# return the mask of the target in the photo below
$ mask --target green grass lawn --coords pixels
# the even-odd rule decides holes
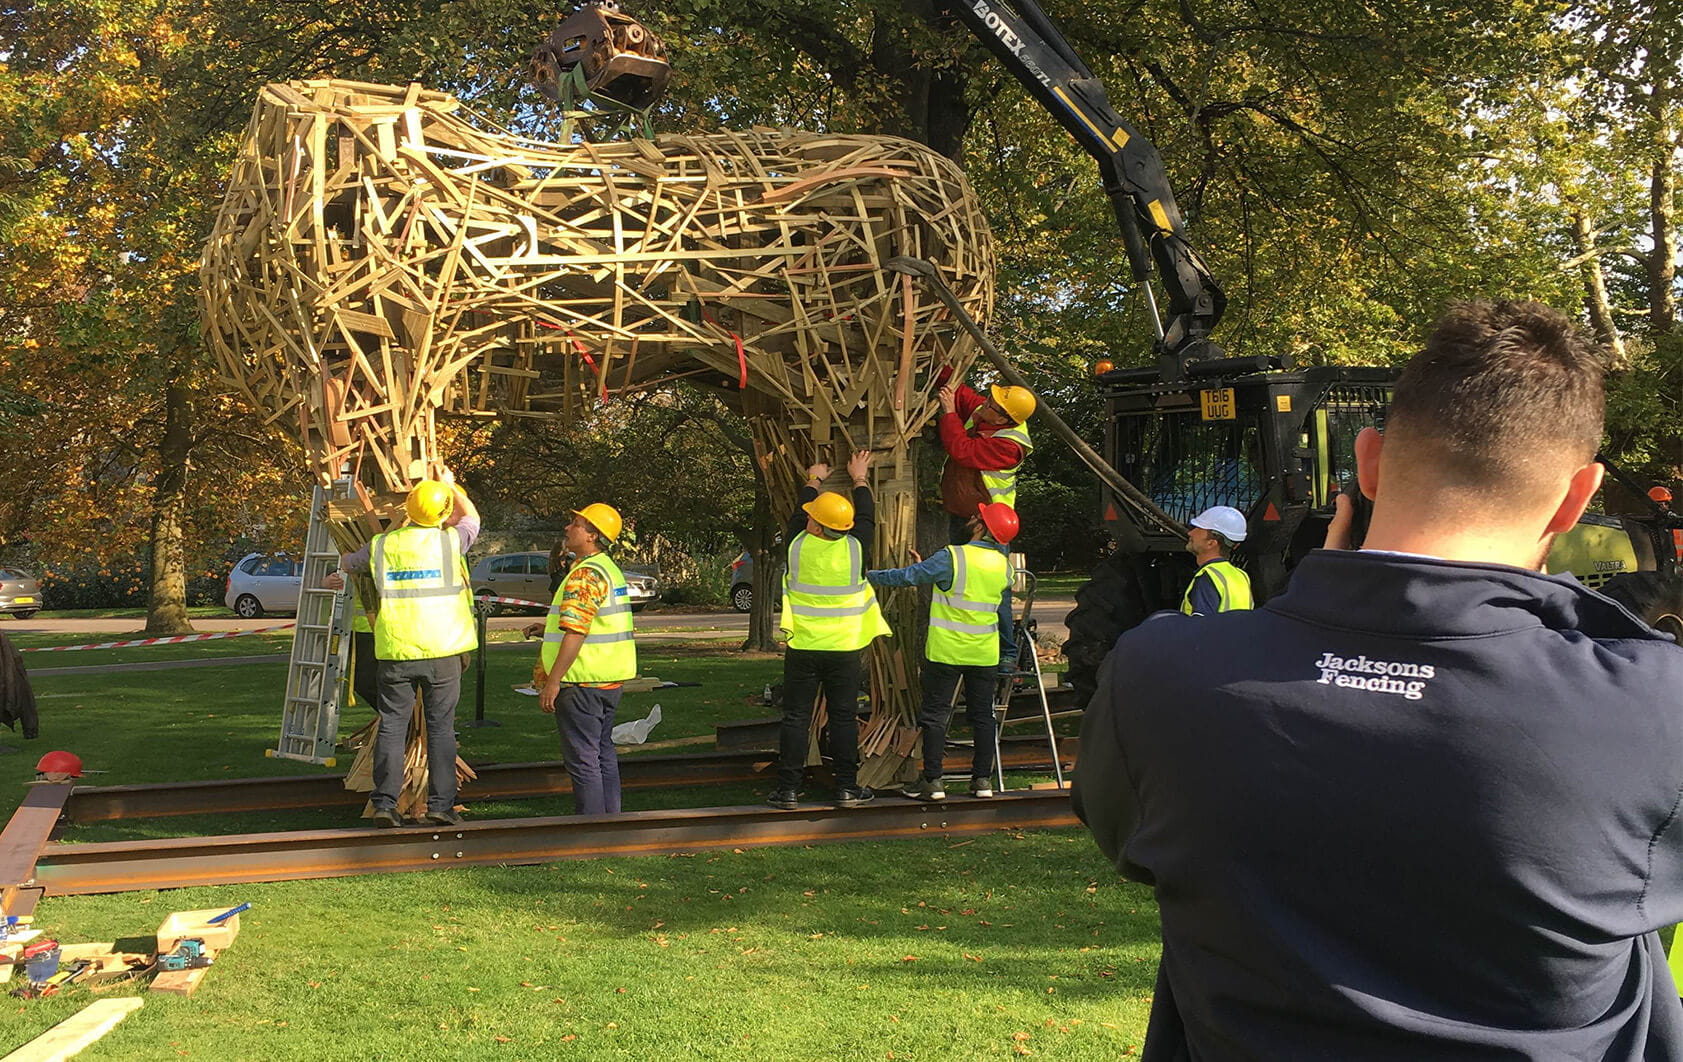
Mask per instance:
[[[53,609],[42,609],[37,615],[43,619],[128,618],[144,620],[147,614],[146,607],[122,607],[118,608]],[[191,618],[232,618],[234,613],[223,604],[189,606],[186,611]],[[0,630],[5,630],[4,620],[0,618]]]
[[[1066,597],[1071,596],[1090,579],[1090,573],[1083,571],[1061,571],[1059,572],[1037,573],[1036,594],[1040,597]]]
[[[35,675],[31,680],[41,711],[41,736],[24,755],[0,755],[0,792],[12,791],[32,777],[38,749],[68,748],[82,757],[86,768],[107,772],[88,778],[90,784],[117,785],[204,778],[320,773],[327,769],[263,756],[276,742],[287,667],[285,661],[230,666],[85,675]],[[651,742],[711,733],[714,723],[766,715],[769,710],[756,704],[765,685],[781,675],[779,658],[722,651],[726,643],[672,642],[640,652],[640,672],[674,681],[701,682],[701,687],[626,694],[620,710],[620,721],[643,717],[658,702],[664,719],[650,736]],[[538,646],[494,649],[487,653],[486,716],[502,724],[494,728],[461,727],[461,756],[471,764],[557,759],[559,748],[553,717],[542,714],[536,698],[515,693],[513,687],[529,680]],[[26,655],[29,669],[133,660],[287,652],[287,638],[256,637],[128,650]],[[354,705],[345,711],[340,732],[346,736],[374,717],[371,708]],[[475,707],[475,672],[465,674],[458,720],[472,720]]]
[[[146,1006],[79,1059],[366,1059],[870,1059],[1117,1059],[1140,1044],[1159,950],[1154,906],[1147,890],[1121,883],[1081,830],[1005,832],[982,837],[721,852],[691,857],[648,857],[44,900],[37,924],[67,942],[148,936],[170,910],[252,904],[239,939],[190,1000],[148,995]],[[0,761],[0,799],[18,800],[40,752],[60,746],[79,752],[102,784],[323,772],[324,768],[262,758],[275,741],[284,663],[36,678],[44,736]],[[713,722],[767,714],[752,702],[781,669],[776,657],[746,658],[706,643],[668,643],[642,652],[644,673],[704,686],[626,696],[620,719],[639,717],[658,700],[666,718],[650,740],[710,733]],[[532,654],[504,648],[489,653],[488,712],[502,727],[461,730],[463,757],[477,763],[557,758],[553,721],[510,687],[528,677]],[[183,818],[87,825],[68,832],[67,841],[353,824],[355,811],[336,809],[257,816]],[[93,998],[82,990],[58,999],[0,1003],[0,1053],[27,1041]],[[762,786],[628,791],[627,807],[705,806],[755,801]],[[474,818],[564,812],[566,798],[477,805]],[[44,658],[53,665],[114,654],[78,653]],[[368,718],[365,708],[350,709],[345,733]],[[259,638],[187,646],[198,653]],[[472,717],[471,671],[460,712]]]

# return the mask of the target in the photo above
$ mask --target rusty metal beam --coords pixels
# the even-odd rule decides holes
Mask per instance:
[[[200,814],[227,814],[307,808],[354,807],[364,804],[368,794],[345,790],[342,775],[313,775],[98,787],[75,787],[64,810],[69,821],[79,824],[128,819]],[[621,786],[627,789],[728,784],[756,781],[771,757],[762,752],[711,753],[624,757],[621,761]],[[572,790],[562,760],[512,764],[494,764],[476,768],[480,778],[463,786],[459,798],[467,802],[565,794]],[[1006,737],[1002,742],[1002,760],[1009,769],[1051,764],[1044,738]],[[1067,764],[1073,757],[1066,746],[1063,755]]]
[[[1030,790],[1005,793],[991,800],[952,799],[938,804],[921,804],[887,795],[861,809],[839,809],[815,805],[791,811],[749,807],[640,812],[617,815],[491,820],[451,828],[347,829],[54,846],[36,863],[36,883],[53,896],[318,878],[495,864],[534,864],[575,858],[688,853],[723,847],[778,846],[930,836],[955,837],[1008,829],[1065,827],[1076,824],[1066,790]]]
[[[34,869],[40,855],[46,848],[72,789],[69,783],[54,782],[33,785],[0,834],[0,914],[21,916],[31,912],[40,894],[33,886]]]
[[[362,805],[368,793],[345,790],[341,774],[75,788],[66,811],[72,823],[88,823],[121,819],[214,813],[229,813]],[[621,779],[624,788],[720,784],[754,779],[757,767],[769,761],[765,753],[691,754],[622,758]],[[494,764],[476,768],[479,778],[462,786],[461,800],[470,801],[569,793],[572,787],[561,760],[510,764]]]

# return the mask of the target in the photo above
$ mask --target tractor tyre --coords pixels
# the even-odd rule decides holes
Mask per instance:
[[[1618,575],[1607,581],[1599,590],[1602,594],[1616,601],[1650,625],[1659,626],[1663,617],[1683,617],[1683,570],[1668,572],[1642,571]]]
[[[1151,613],[1136,555],[1117,553],[1103,559],[1093,572],[1091,579],[1076,592],[1076,607],[1064,617],[1068,635],[1063,650],[1069,664],[1067,680],[1075,689],[1078,702],[1084,706],[1095,690],[1099,667],[1122,633],[1140,623]]]

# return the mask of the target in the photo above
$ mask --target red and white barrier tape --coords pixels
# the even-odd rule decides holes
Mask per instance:
[[[149,638],[133,640],[77,645],[21,648],[18,652],[46,652],[139,647],[223,639],[277,631],[293,628],[294,623],[249,630]]]
[[[508,597],[476,596],[475,601],[521,606],[544,609],[550,608],[548,604]]]
[[[48,652],[141,647],[223,639],[292,629],[296,625],[290,623],[250,630],[139,639],[134,640],[76,645],[21,648],[18,652]],[[495,603],[546,609],[549,605],[517,598],[485,596],[474,600]]]

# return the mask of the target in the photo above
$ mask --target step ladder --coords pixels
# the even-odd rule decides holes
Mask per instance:
[[[1005,791],[1005,777],[999,744],[1013,692],[1030,682],[1039,700],[1056,781],[1060,789],[1066,786],[1059,755],[1058,742],[1034,639],[1037,623],[1032,617],[1037,577],[1027,569],[1024,555],[1013,553],[1011,557],[1013,576],[1012,589],[1021,602],[1020,612],[1014,612],[1013,625],[1016,658],[1009,673],[1002,673],[996,688],[994,708],[995,718],[995,770],[999,791]]]
[[[270,756],[329,766],[334,765],[341,709],[348,697],[353,591],[350,587],[337,591],[321,588],[322,579],[338,568],[340,553],[329,532],[329,503],[354,498],[353,480],[341,477],[329,487],[315,486],[305,542],[300,593],[278,747],[267,752]]]

